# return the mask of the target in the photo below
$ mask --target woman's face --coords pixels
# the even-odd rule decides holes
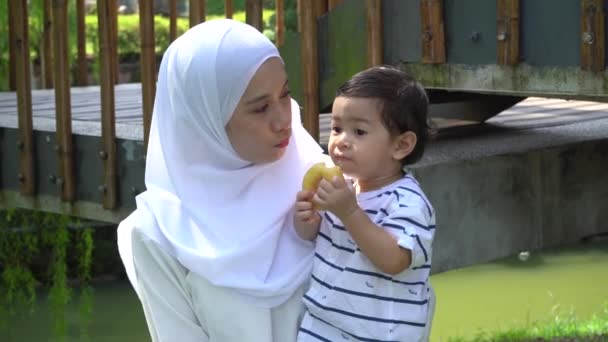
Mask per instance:
[[[291,102],[286,73],[282,61],[275,57],[264,62],[250,81],[246,90],[226,127],[226,131],[231,145],[242,159],[255,163],[265,163],[275,161],[283,157],[291,135]]]

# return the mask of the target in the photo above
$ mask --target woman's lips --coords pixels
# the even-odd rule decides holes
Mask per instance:
[[[287,146],[288,146],[289,142],[289,138],[287,138],[285,139],[278,144],[276,145],[275,146],[279,148],[283,148]]]

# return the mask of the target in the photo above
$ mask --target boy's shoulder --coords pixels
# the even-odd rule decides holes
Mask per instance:
[[[397,195],[393,197],[392,207],[395,209],[400,208],[409,208],[411,209],[418,208],[424,213],[428,220],[434,217],[434,208],[424,192],[420,184],[414,176],[410,172],[392,185],[392,191]]]

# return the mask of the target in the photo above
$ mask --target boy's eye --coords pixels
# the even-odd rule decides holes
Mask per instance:
[[[333,126],[332,128],[332,132],[336,133],[340,133],[342,131],[341,127],[337,126]]]
[[[356,129],[355,131],[356,135],[363,135],[367,134],[367,132],[361,129]]]
[[[279,96],[282,98],[285,98],[289,96],[290,94],[290,90],[287,90]]]

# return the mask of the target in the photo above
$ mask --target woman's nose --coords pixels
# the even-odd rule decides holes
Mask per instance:
[[[271,124],[271,129],[275,132],[279,132],[290,128],[291,124],[291,113],[288,111],[278,109],[274,115],[274,118]]]

